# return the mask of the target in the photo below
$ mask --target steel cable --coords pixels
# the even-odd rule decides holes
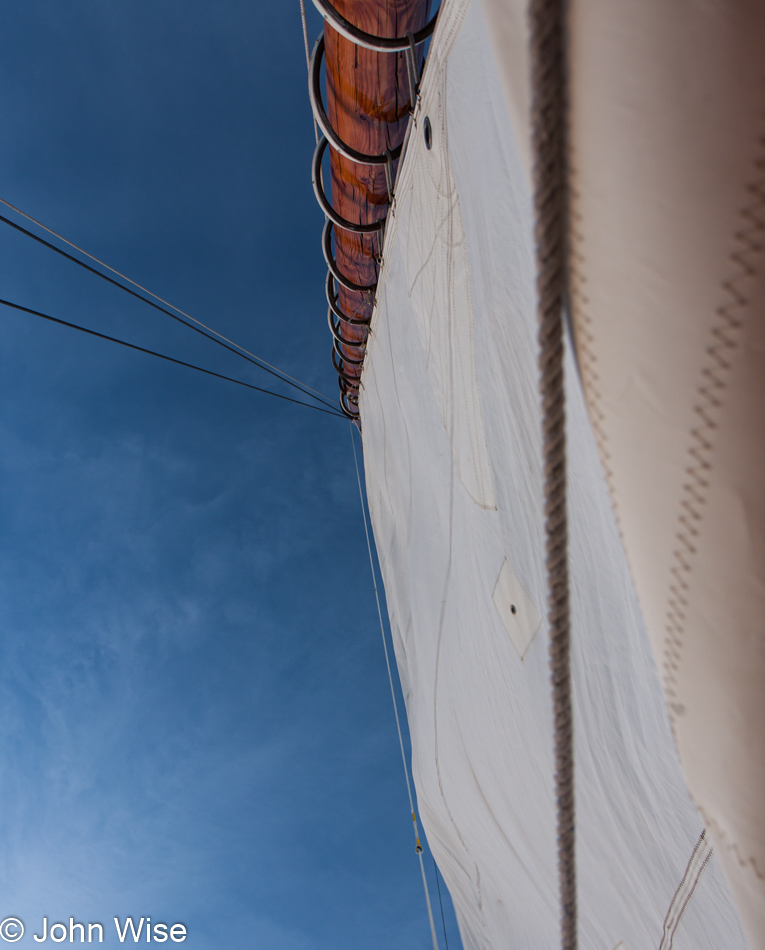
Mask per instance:
[[[340,418],[345,419],[344,415],[335,410],[325,409],[319,406],[301,401],[254,385],[204,368],[120,339],[6,300],[0,298],[0,305],[31,315],[35,316],[50,322],[126,347],[205,374],[214,377],[231,382],[249,389]]]
[[[299,0],[301,16],[303,37],[307,68],[310,76],[310,46],[308,37],[306,11],[304,0]],[[319,135],[318,126],[315,118],[312,112],[312,118],[316,144],[318,145],[319,141]]]
[[[412,790],[405,751],[398,707],[393,680],[392,671],[382,615],[380,600],[376,579],[366,509],[364,501],[360,473],[353,430],[353,424],[349,419],[349,425],[363,521],[379,622],[399,742],[416,844],[415,849],[419,859],[433,946],[434,950],[439,950],[432,908],[422,854],[423,850],[421,846]]]
[[[232,341],[100,260],[0,197],[0,202],[83,255],[176,312],[172,312],[101,272],[5,217],[0,214],[0,221],[19,231],[62,256],[175,320],[257,366],[296,389],[330,407],[335,406],[328,397],[291,376]]]

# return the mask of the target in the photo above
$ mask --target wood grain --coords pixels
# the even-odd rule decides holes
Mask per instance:
[[[326,104],[329,121],[345,143],[366,154],[381,154],[402,144],[410,109],[409,83],[404,53],[379,53],[357,46],[339,34],[325,21]],[[368,223],[386,216],[389,198],[384,167],[355,164],[330,148],[331,202],[341,215],[354,222]],[[350,22],[369,33],[383,37],[403,36],[407,30],[416,31],[426,24],[429,0],[333,0],[337,10]],[[361,235],[335,228],[335,256],[339,268],[351,281],[363,285],[373,283],[378,275],[379,235]],[[339,288],[339,304],[344,313],[370,320],[373,302],[371,296]],[[356,328],[341,324],[344,339],[366,341],[367,332],[364,327]],[[360,377],[361,366],[342,362],[343,372],[354,380]],[[359,349],[340,347],[344,355],[359,359]]]

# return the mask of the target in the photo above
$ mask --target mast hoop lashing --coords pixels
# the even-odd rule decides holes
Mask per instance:
[[[358,422],[360,418],[360,413],[357,404],[358,398],[356,402],[356,412],[352,411],[346,404],[346,398],[350,403],[350,399],[343,394],[340,399],[340,406],[345,415],[353,422]]]
[[[326,297],[330,308],[334,314],[341,321],[351,326],[369,326],[370,320],[365,318],[361,319],[347,316],[340,308],[339,305],[338,297],[334,290],[333,285],[335,278],[331,271],[328,270],[326,284]],[[372,295],[372,303],[374,303],[374,295]]]
[[[346,358],[337,353],[333,344],[333,348],[331,354],[333,366],[341,380],[343,380],[350,385],[358,387],[360,380],[360,376],[352,376],[347,374],[344,370],[342,366],[337,364],[336,360],[336,356],[339,356],[342,361]],[[351,366],[355,365],[352,361],[348,361]],[[345,391],[341,385],[341,390],[345,392]]]
[[[341,393],[346,396],[351,402],[358,397],[360,380],[357,378],[353,385],[349,384],[347,380],[341,377],[338,378],[338,383]]]
[[[417,63],[416,42],[412,31],[407,31],[406,36],[409,41],[409,48],[405,50],[405,54],[410,91],[410,109],[412,116],[416,109],[417,100],[419,93],[419,88],[420,78]]]
[[[391,38],[379,37],[368,33],[353,25],[334,8],[328,0],[313,0],[314,5],[325,20],[329,21],[336,31],[355,44],[374,51],[392,53],[406,51],[410,46],[409,36]],[[432,19],[420,30],[413,34],[414,45],[419,45],[427,40],[434,31],[439,11],[436,11]]]
[[[366,345],[366,339],[362,340],[351,341],[344,338],[340,332],[341,322],[335,323],[332,310],[328,308],[327,316],[329,328],[334,339],[343,346],[359,348]],[[356,326],[363,326],[368,330],[369,324],[360,324]]]

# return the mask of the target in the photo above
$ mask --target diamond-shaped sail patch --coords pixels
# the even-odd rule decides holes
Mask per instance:
[[[542,620],[537,607],[516,576],[507,558],[504,558],[492,597],[495,606],[514,646],[523,660],[534,638],[541,627]]]

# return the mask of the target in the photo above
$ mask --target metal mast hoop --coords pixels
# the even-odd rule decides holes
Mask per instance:
[[[329,143],[327,138],[322,135],[315,149],[312,164],[312,181],[317,201],[327,217],[338,227],[356,233],[375,233],[384,229],[385,217],[374,222],[365,224],[359,224],[346,219],[335,210],[325,193],[323,184],[322,161],[326,148]]]
[[[358,284],[348,278],[340,271],[332,252],[331,241],[331,236],[333,227],[333,223],[329,218],[325,223],[323,231],[322,244],[324,255],[329,269],[337,282],[343,287],[351,292],[366,293],[374,293],[377,286],[376,279],[372,284],[366,285]]]
[[[332,26],[347,39],[355,44],[373,51],[382,52],[402,52],[410,48],[410,41],[408,36],[392,38],[379,37],[364,31],[352,24],[344,17],[326,0],[313,0],[314,5],[325,20],[329,20]],[[413,34],[415,45],[420,45],[428,39],[434,31],[439,10],[431,20],[420,30]]]
[[[378,234],[379,253],[381,257],[386,216],[367,224],[356,224],[336,211],[324,190],[322,162],[327,146],[331,145],[335,151],[354,163],[385,168],[390,202],[393,201],[393,164],[402,154],[406,137],[402,144],[379,155],[368,155],[349,146],[332,127],[324,106],[321,90],[321,65],[325,52],[324,34],[317,40],[310,58],[308,92],[314,118],[323,135],[317,142],[312,161],[312,182],[317,201],[326,217],[322,238],[322,248],[328,267],[326,295],[329,306],[327,317],[333,339],[332,362],[337,373],[341,394],[340,405],[344,414],[353,421],[359,422],[358,407],[360,376],[351,376],[345,372],[343,364],[362,370],[367,340],[347,341],[340,332],[341,324],[369,329],[369,320],[348,316],[341,310],[335,284],[351,292],[367,294],[373,302],[378,281],[366,286],[354,283],[340,271],[332,251],[332,226],[358,234]],[[439,10],[423,28],[413,34],[410,30],[402,37],[379,37],[365,32],[351,23],[335,9],[328,0],[312,0],[322,17],[332,25],[338,33],[354,44],[379,53],[406,53],[413,113],[419,78],[416,70],[415,49],[433,34]],[[361,359],[348,357],[342,352],[341,347],[351,348],[361,352]]]
[[[321,130],[336,150],[351,161],[356,163],[376,166],[388,164],[388,154],[370,155],[359,151],[344,143],[330,123],[323,104],[320,83],[320,69],[325,49],[323,33],[317,41],[311,57],[311,72],[309,86],[309,96],[314,116]],[[403,146],[399,145],[390,152],[393,160],[397,159],[401,153]]]

